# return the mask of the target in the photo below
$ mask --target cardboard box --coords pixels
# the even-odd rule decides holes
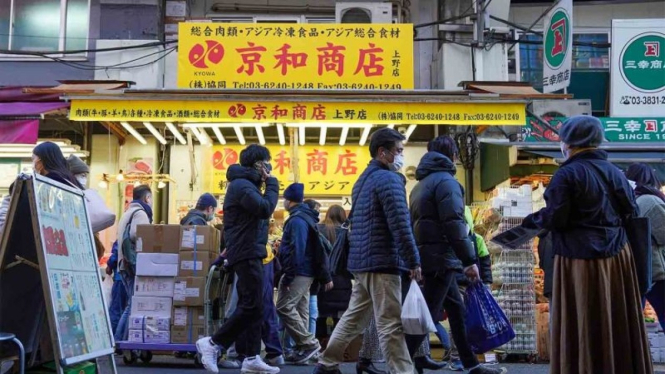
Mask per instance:
[[[163,331],[170,331],[171,319],[170,317],[165,317],[145,315],[131,315],[129,323],[129,330],[140,330],[152,332]]]
[[[167,297],[173,297],[175,279],[171,277],[154,277],[138,276],[135,278],[134,293],[135,296],[144,296]]]
[[[164,297],[138,296],[132,296],[131,315],[139,316],[148,315],[155,317],[170,317],[172,308],[173,300],[172,298]]]
[[[181,229],[180,225],[137,225],[137,233],[136,252],[152,253],[169,253],[176,254],[179,252],[180,234]]]
[[[175,282],[174,293],[174,306],[203,306],[205,299],[205,293],[206,277],[177,277]]]
[[[168,277],[174,277],[178,275],[178,254],[146,253],[137,253],[136,274],[139,276]]]
[[[169,344],[171,340],[170,331],[160,331],[154,332],[139,330],[129,330],[129,342],[139,343]]]
[[[172,321],[173,326],[203,325],[205,322],[204,307],[198,307],[175,306],[173,310]]]
[[[189,277],[193,276],[200,277],[204,277],[208,275],[208,272],[212,264],[218,257],[217,253],[206,251],[185,251],[180,253],[178,271],[178,277]]]
[[[219,230],[211,226],[181,226],[180,247],[180,251],[205,251],[214,252],[218,254],[220,249],[220,235]]]
[[[174,326],[171,330],[171,343],[180,344],[188,344],[195,343],[199,339],[205,337],[205,330],[203,325],[191,325],[193,326],[180,327]]]

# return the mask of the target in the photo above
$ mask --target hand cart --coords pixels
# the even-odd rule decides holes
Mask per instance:
[[[210,336],[221,326],[224,321],[226,307],[231,292],[231,285],[228,281],[233,279],[232,275],[228,270],[223,267],[218,267],[213,265],[210,269],[206,279],[205,292],[206,297],[204,301],[205,335]],[[127,365],[133,365],[137,363],[139,359],[144,363],[150,363],[153,357],[153,352],[174,352],[175,356],[179,358],[193,357],[195,366],[201,367],[201,362],[196,347],[195,343],[185,344],[167,344],[145,343],[122,341],[116,343],[116,349],[123,350],[123,362]]]

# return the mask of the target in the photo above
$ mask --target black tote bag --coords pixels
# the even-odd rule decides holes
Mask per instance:
[[[637,273],[639,290],[643,297],[649,291],[652,285],[652,237],[650,221],[648,217],[637,217],[629,216],[627,217],[622,217],[623,225],[632,251]],[[617,215],[621,216],[619,207],[619,203],[613,191],[610,187],[610,183],[602,172],[595,164],[589,162],[591,169],[599,178],[605,186],[611,204]]]

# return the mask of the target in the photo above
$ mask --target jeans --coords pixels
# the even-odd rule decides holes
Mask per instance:
[[[111,300],[109,308],[109,315],[113,333],[115,333],[116,330],[122,315],[123,314],[128,302],[127,292],[123,283],[122,280],[118,280],[113,283],[111,294]]]
[[[309,332],[312,334],[316,334],[316,323],[319,315],[318,308],[318,299],[317,295],[310,295],[309,302]]]
[[[402,300],[401,279],[399,275],[375,273],[355,273],[356,278],[348,308],[333,332],[326,349],[318,362],[328,368],[336,368],[344,359],[344,353],[350,342],[363,332],[369,322],[371,315],[375,316],[381,350],[385,353],[386,362],[391,374],[413,374],[413,364],[408,352],[401,321]]]
[[[423,293],[428,305],[432,318],[438,315],[440,311],[444,308],[448,315],[452,334],[462,362],[465,368],[469,369],[479,365],[479,361],[468,344],[465,323],[465,308],[463,300],[456,281],[456,274],[453,270],[441,273],[432,273],[424,275],[425,284]],[[409,347],[410,351],[415,350],[416,341],[409,341]]]
[[[264,265],[264,315],[262,329],[262,340],[265,345],[266,354],[271,357],[276,357],[283,354],[281,343],[280,343],[277,318],[277,314],[274,299],[274,286],[273,282],[274,276],[274,264],[272,262]]]
[[[286,331],[294,341],[297,349],[303,348],[310,349],[317,347],[319,343],[310,331],[310,320],[309,311],[311,302],[309,292],[313,279],[310,277],[296,276],[293,282],[286,287],[283,276],[279,286],[277,304],[277,311]]]
[[[135,280],[133,274],[135,274],[135,270],[131,269],[130,271],[125,270],[121,270],[120,273],[127,297],[127,303],[123,313],[118,323],[115,333],[115,341],[128,341],[129,321],[131,311],[132,299],[134,292],[134,282]]]
[[[645,303],[645,299],[648,300],[651,305],[656,313],[659,322],[661,326],[661,328],[665,330],[665,280],[661,280],[655,282],[651,290],[647,293],[645,298],[643,297],[642,303],[644,309]]]
[[[236,289],[238,294],[237,306],[234,312],[217,332],[212,336],[212,341],[223,348],[230,347],[237,339],[236,350],[243,353],[248,357],[253,357],[259,355],[261,350],[261,330],[263,321],[264,307],[263,299],[264,295],[263,285],[264,273],[261,259],[253,259],[236,263],[233,269],[238,277]],[[244,338],[238,339],[244,333]]]
[[[451,348],[451,343],[450,338],[446,329],[439,322],[435,322],[436,331],[435,335],[437,336],[441,343],[443,348],[446,350],[450,350]]]

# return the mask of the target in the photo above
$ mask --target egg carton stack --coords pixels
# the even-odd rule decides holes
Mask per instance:
[[[536,300],[535,289],[533,241],[529,241],[517,249],[502,248],[501,252],[494,264],[492,269],[495,285],[501,287],[494,291],[495,298],[509,319],[516,334],[515,338],[500,349],[508,354],[517,354],[536,355],[537,349]],[[502,216],[497,233],[501,233],[521,225],[523,219],[534,211],[534,201],[533,191],[530,184],[513,188],[498,188],[495,192],[492,201],[492,207],[500,211]]]

